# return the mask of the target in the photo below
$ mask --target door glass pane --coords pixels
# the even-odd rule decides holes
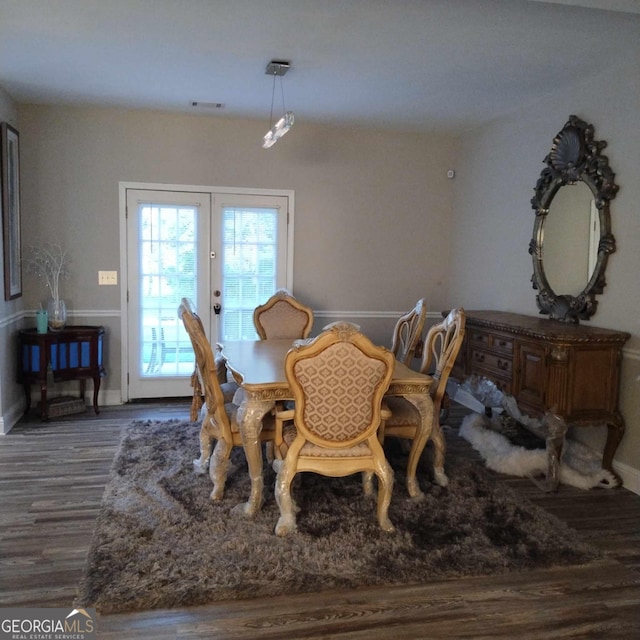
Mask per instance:
[[[276,291],[278,222],[278,208],[269,208],[223,207],[222,214],[223,279],[224,283],[222,306],[224,310],[222,333],[222,340],[258,339],[253,323],[253,311],[255,307],[264,302]]]
[[[139,360],[139,376],[147,377],[190,375],[193,370],[194,357],[190,340],[176,312],[182,297],[189,297],[197,306],[197,271],[196,266],[197,244],[197,207],[156,204],[141,204],[138,208],[140,236],[139,284],[140,300],[140,328],[141,344]]]

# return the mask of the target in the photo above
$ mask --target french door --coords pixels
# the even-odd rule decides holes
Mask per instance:
[[[212,254],[211,269],[213,287],[212,296],[214,312],[212,329],[218,330],[213,334],[217,341],[251,339],[258,339],[253,323],[253,309],[264,302],[279,288],[287,287],[288,219],[286,198],[229,194],[221,195],[215,194],[213,216],[219,231],[212,246],[218,245],[221,256]]]
[[[256,338],[252,317],[254,307],[263,302],[278,288],[290,286],[291,248],[291,231],[288,227],[290,199],[287,195],[223,193],[214,191],[190,191],[126,188],[127,299],[126,320],[127,348],[127,378],[126,399],[139,398],[179,397],[191,395],[190,379],[194,364],[194,357],[189,338],[176,312],[181,300],[185,296],[193,301],[212,343],[223,340]]]

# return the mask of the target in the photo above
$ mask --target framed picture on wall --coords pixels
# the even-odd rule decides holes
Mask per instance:
[[[0,128],[1,144],[0,167],[0,180],[2,192],[1,197],[4,260],[4,297],[6,301],[22,296],[21,243],[20,183],[19,166],[19,132],[7,123],[1,123]]]

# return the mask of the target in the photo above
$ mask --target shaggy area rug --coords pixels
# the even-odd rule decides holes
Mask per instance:
[[[374,499],[364,497],[359,474],[344,478],[328,478],[305,472],[293,491],[299,507],[297,534],[281,539],[273,534],[279,512],[273,496],[274,472],[265,464],[265,506],[253,520],[232,516],[229,511],[250,494],[243,450],[235,448],[223,502],[209,501],[211,484],[207,475],[194,475],[192,460],[198,456],[198,426],[189,422],[134,422],[126,430],[114,462],[92,540],[76,606],[95,607],[103,613],[187,606],[229,599],[250,598],[300,592],[355,589],[364,586],[423,583],[436,578],[491,574],[559,564],[583,563],[600,555],[594,548],[581,542],[576,532],[497,481],[492,474],[476,463],[450,455],[447,459],[448,488],[430,484],[429,455],[426,451],[418,471],[426,498],[420,502],[408,498],[405,485],[406,454],[389,438],[385,446],[396,475],[389,515],[398,532],[386,535],[377,525]]]
[[[491,420],[485,416],[478,414],[469,414],[463,420],[458,434],[468,441],[482,456],[487,467],[498,472],[519,477],[528,477],[534,479],[545,476],[548,466],[548,458],[544,441],[531,435],[528,438],[536,440],[539,448],[531,448],[521,434],[522,428],[516,431],[515,436],[510,437],[500,432],[501,426],[498,419]],[[567,439],[564,445],[558,476],[560,483],[586,490],[596,487],[611,489],[619,485],[612,473],[602,468],[600,457],[579,442]],[[524,440],[524,446],[517,443]]]

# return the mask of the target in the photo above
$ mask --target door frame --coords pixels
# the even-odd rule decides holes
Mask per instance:
[[[119,186],[119,228],[120,250],[120,281],[121,349],[121,399],[124,404],[129,401],[128,369],[129,355],[129,312],[127,283],[128,279],[128,267],[127,204],[126,200],[127,190],[178,191],[208,193],[213,196],[233,194],[237,195],[258,196],[262,195],[284,197],[288,200],[287,247],[286,266],[286,288],[293,293],[294,228],[294,214],[295,194],[294,190],[224,187],[176,184],[134,182],[120,181]]]

